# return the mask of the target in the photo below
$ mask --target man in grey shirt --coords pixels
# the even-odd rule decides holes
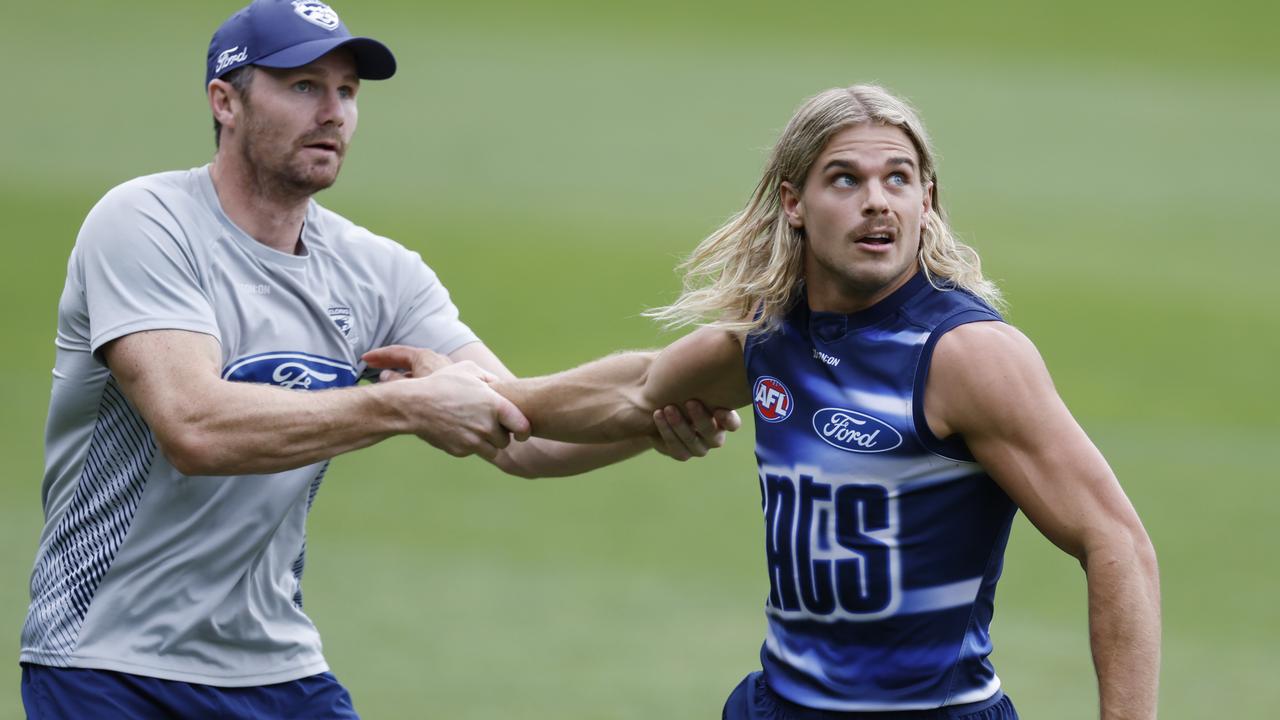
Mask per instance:
[[[578,473],[627,457],[651,445],[646,437],[610,445],[580,446],[528,438],[530,424],[488,384],[513,375],[460,319],[447,291],[418,255],[317,205],[310,196],[334,183],[355,127],[360,79],[386,79],[396,71],[393,55],[378,41],[352,37],[333,10],[319,1],[257,0],[221,25],[209,47],[206,83],[219,148],[210,166],[137,178],[112,190],[89,212],[72,253],[59,310],[56,362],[46,440],[46,469],[42,490],[46,521],[31,581],[32,601],[22,635],[23,697],[29,717],[355,717],[348,694],[327,671],[316,629],[302,610],[301,578],[305,557],[305,518],[331,457],[409,432],[454,455],[479,454],[506,471],[523,476]],[[365,351],[393,343],[429,348],[454,361],[424,377],[359,387]],[[671,455],[701,454],[720,442],[731,417],[712,418],[694,407],[689,421],[659,427]]]

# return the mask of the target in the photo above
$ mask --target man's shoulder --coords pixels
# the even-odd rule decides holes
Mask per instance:
[[[945,278],[929,278],[922,292],[918,293],[908,304],[908,313],[917,320],[931,325],[945,325],[954,323],[956,319],[963,318],[971,322],[975,317],[999,321],[1003,320],[1001,313],[979,297]]]
[[[1005,359],[1036,352],[1034,344],[1014,326],[1002,321],[977,321],[961,325],[946,333],[938,342],[938,349],[935,354],[971,363],[976,361],[987,366]]]
[[[90,215],[131,216],[142,214],[154,217],[156,210],[175,217],[180,217],[205,204],[200,186],[199,174],[203,169],[198,168],[189,170],[169,171],[140,176],[121,183],[110,189],[95,206]]]
[[[394,272],[400,268],[424,264],[420,254],[392,239],[376,233],[313,201],[308,214],[303,238],[305,243],[313,249],[329,254],[346,265],[367,266],[380,273]]]
[[[135,177],[117,185],[107,192],[104,197],[134,198],[148,195],[171,196],[187,196],[196,197],[200,195],[200,174],[208,171],[204,168],[192,168],[194,169],[165,171]]]
[[[325,245],[340,251],[352,251],[357,253],[396,254],[409,252],[404,246],[394,240],[376,233],[350,220],[344,216],[313,201],[306,222],[316,234],[317,238]]]
[[[1030,377],[1043,375],[1047,377],[1047,370],[1037,348],[1029,338],[1015,327],[1005,322],[970,322],[949,332],[939,340],[932,358],[930,374],[937,377],[940,386],[950,387],[965,392],[967,401],[985,403],[1010,395]]]
[[[939,341],[932,359],[929,377],[930,396],[926,401],[933,403],[935,415],[931,416],[931,425],[936,419],[943,433],[987,432],[993,428],[1011,427],[1010,422],[1019,423],[1020,406],[1043,401],[1048,396],[1043,391],[1053,389],[1047,368],[1033,342],[1015,327],[1004,322],[976,322],[959,327],[948,333]]]

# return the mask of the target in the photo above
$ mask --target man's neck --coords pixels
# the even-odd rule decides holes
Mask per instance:
[[[228,218],[251,237],[266,246],[286,254],[296,254],[300,247],[300,236],[310,196],[284,195],[269,186],[242,162],[226,153],[217,153],[210,169],[210,174],[221,208]]]
[[[809,280],[806,284],[806,300],[811,310],[817,311],[850,314],[869,309],[887,298],[904,285],[920,271],[918,265],[913,265],[908,271],[884,285],[868,288],[854,287],[829,280],[813,282],[814,272],[805,273]]]

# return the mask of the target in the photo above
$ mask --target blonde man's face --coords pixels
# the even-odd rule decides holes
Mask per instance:
[[[874,304],[901,286],[916,272],[922,226],[930,209],[931,186],[922,181],[919,157],[909,137],[898,126],[864,123],[838,132],[829,141],[809,170],[802,190],[784,181],[781,191],[784,212],[791,226],[803,230],[806,237],[804,268],[810,305],[814,310],[852,313]]]

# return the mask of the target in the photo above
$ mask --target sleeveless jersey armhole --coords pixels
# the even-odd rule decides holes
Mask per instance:
[[[750,368],[751,359],[763,337],[755,332],[743,338],[743,352],[742,354],[744,367]]]
[[[937,343],[944,334],[957,327],[974,322],[995,321],[1004,321],[999,315],[991,311],[982,309],[968,309],[951,316],[935,327],[923,348],[919,360],[912,393],[913,419],[916,434],[926,449],[940,456],[962,462],[974,462],[974,458],[961,438],[957,436],[945,440],[937,438],[929,428],[925,414],[925,391],[933,353]]]
[[[743,363],[745,368],[749,368],[752,356],[758,345],[766,340],[772,333],[780,331],[781,327],[777,327],[767,330],[758,330],[745,334],[742,339],[743,353]],[[762,302],[757,307],[753,314],[753,320],[758,320],[764,312],[764,307]]]

